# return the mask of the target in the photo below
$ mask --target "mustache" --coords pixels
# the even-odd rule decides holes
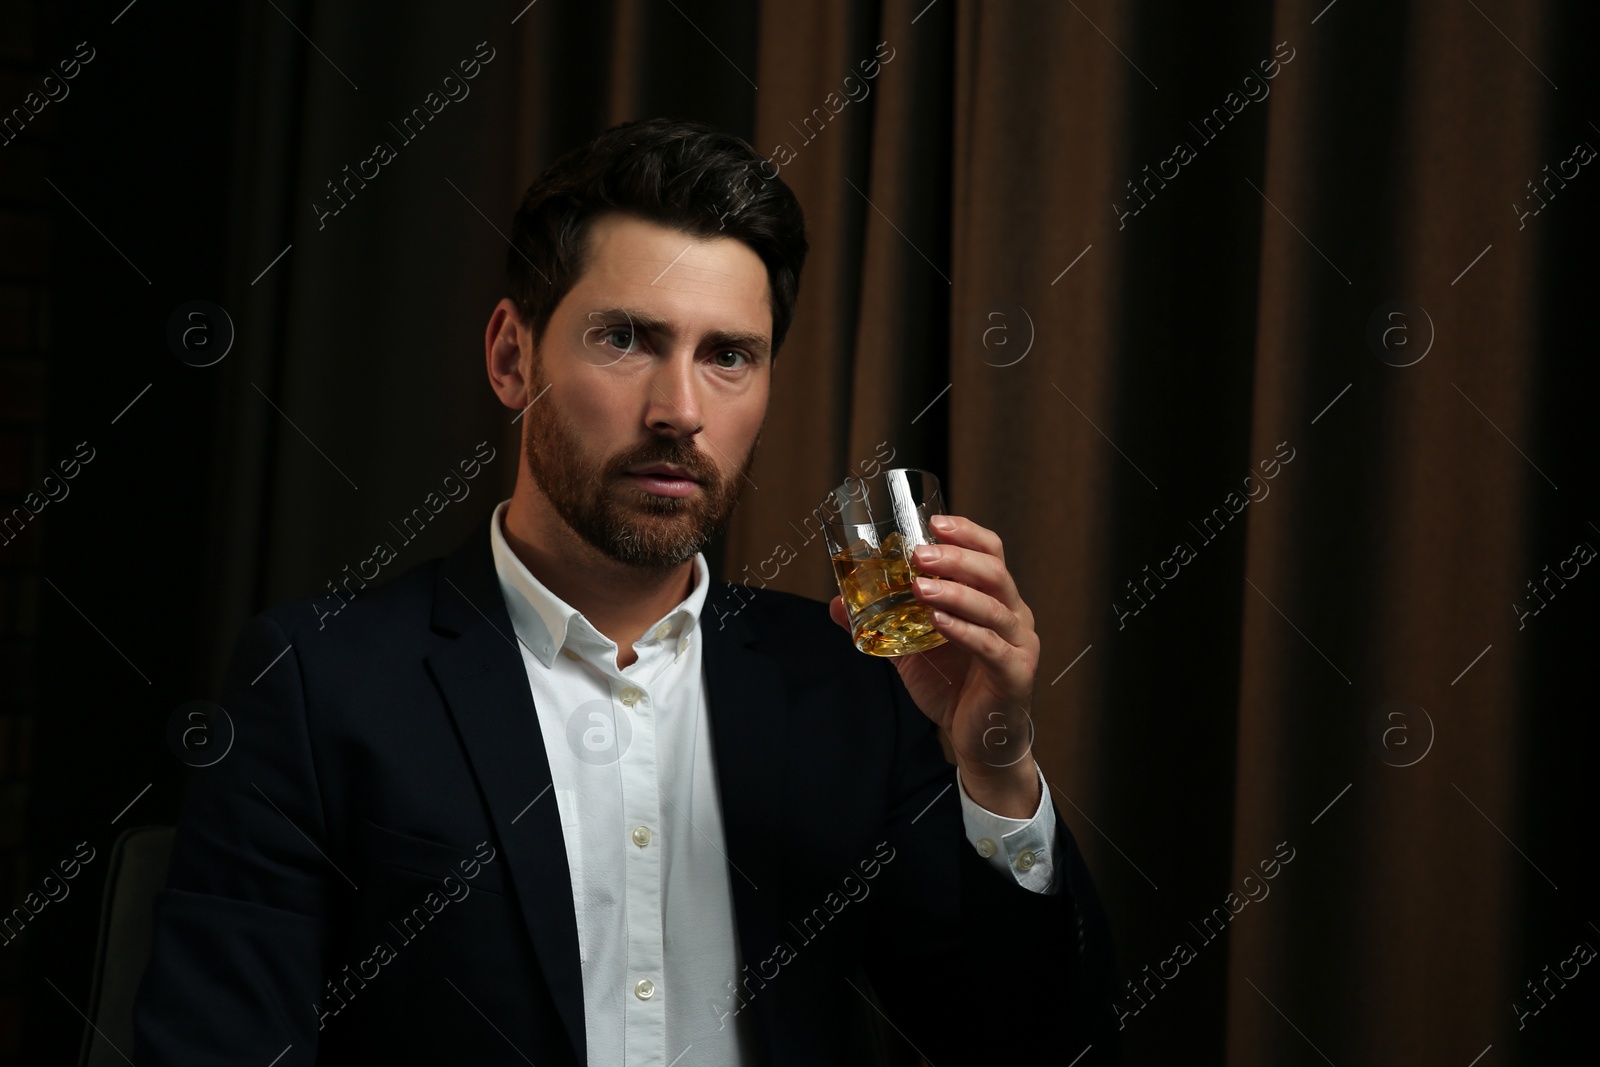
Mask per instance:
[[[611,464],[611,475],[622,476],[629,468],[657,463],[671,464],[687,470],[694,479],[705,485],[716,485],[719,479],[717,470],[713,462],[691,443],[685,442],[662,441],[621,456]]]

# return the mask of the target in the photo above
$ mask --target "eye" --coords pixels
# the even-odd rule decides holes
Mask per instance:
[[[628,339],[627,343],[620,346],[612,346],[619,347],[625,351],[633,351],[638,347],[635,331],[631,326],[618,325],[604,328],[601,336],[604,343],[611,343],[612,338],[619,334],[626,336]]]
[[[721,369],[734,370],[749,364],[751,361],[750,357],[742,350],[730,348],[718,351],[713,358],[719,358],[723,356],[730,355],[736,356],[743,359],[744,363],[736,363],[731,365],[720,363],[718,365]]]

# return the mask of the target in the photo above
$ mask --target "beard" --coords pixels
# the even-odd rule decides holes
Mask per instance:
[[[723,479],[714,463],[687,438],[659,436],[615,456],[597,460],[586,453],[575,431],[554,402],[530,406],[524,447],[530,472],[558,515],[579,538],[610,559],[641,569],[668,570],[690,559],[725,528],[738,502],[757,453],[759,430],[741,467]],[[686,497],[668,497],[651,493],[631,481],[626,469],[658,462],[673,464],[685,469],[699,484],[699,489]],[[535,394],[545,386],[540,381],[534,385]]]

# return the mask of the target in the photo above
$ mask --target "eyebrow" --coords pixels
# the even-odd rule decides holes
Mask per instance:
[[[671,335],[675,332],[670,324],[638,309],[619,305],[595,309],[589,313],[589,318],[602,317],[615,319],[625,318],[638,328],[649,333]],[[746,346],[764,356],[770,355],[770,343],[764,334],[738,331],[712,331],[705,335],[704,340],[717,345],[729,344]]]

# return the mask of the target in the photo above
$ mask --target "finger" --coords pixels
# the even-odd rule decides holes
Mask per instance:
[[[829,604],[829,613],[834,622],[848,631],[850,627],[842,596],[835,596]]]
[[[970,586],[983,591],[1013,610],[1020,607],[1020,596],[1013,579],[1000,557],[987,551],[948,544],[916,546],[911,557],[918,573],[931,574]]]
[[[1014,610],[988,593],[966,584],[921,575],[913,580],[913,588],[918,599],[929,605],[996,634],[1008,648],[1021,648],[1026,642],[1029,628]]]
[[[941,543],[958,545],[994,556],[1004,562],[1003,544],[998,534],[967,518],[957,515],[934,516],[942,523],[947,519],[951,525],[947,529],[933,524],[934,534]]]
[[[942,606],[933,609],[933,625],[950,643],[967,652],[985,664],[995,674],[999,691],[1022,693],[1032,686],[1034,654],[1009,642],[993,629],[946,611]]]

